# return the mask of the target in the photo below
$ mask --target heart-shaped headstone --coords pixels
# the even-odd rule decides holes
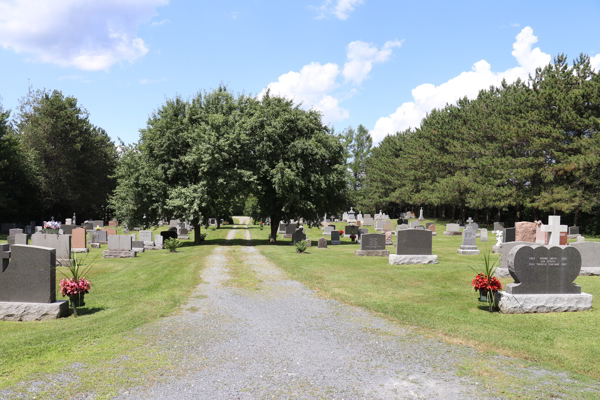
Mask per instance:
[[[581,267],[581,254],[576,248],[570,247],[565,248],[544,246],[535,247],[523,245],[513,247],[510,253],[508,265],[511,275],[515,279],[515,283],[507,285],[506,292],[514,294],[581,294],[581,288],[573,282],[579,274]]]

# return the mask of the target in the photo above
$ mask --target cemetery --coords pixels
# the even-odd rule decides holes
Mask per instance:
[[[392,53],[405,39],[369,44],[358,39],[347,46],[346,60],[315,60],[298,72],[281,75],[257,94],[238,93],[223,84],[212,90],[165,99],[135,131],[138,141],[117,143],[70,94],[31,87],[14,112],[0,107],[0,398],[162,398],[187,392],[206,395],[225,391],[234,398],[384,398],[391,393],[412,398],[600,398],[600,207],[598,123],[600,119],[600,56],[581,55],[570,63],[563,53],[554,58],[533,47],[538,40],[529,27],[522,27],[512,50],[519,66],[501,74],[483,60],[447,83],[421,84],[411,91],[412,100],[373,120],[373,132],[362,125],[340,129],[330,117],[350,118],[340,97],[359,99],[374,65],[393,61]],[[122,32],[110,30],[110,39],[123,40],[115,57],[78,56],[74,50],[34,54],[32,66],[52,60],[56,66],[103,72],[109,78],[112,63],[127,61],[130,70],[153,42],[130,36],[142,22],[158,32],[171,20],[150,21],[160,14],[148,8],[147,18]],[[334,18],[345,21],[353,10],[372,6],[354,0],[304,7],[317,12],[315,24]],[[445,99],[441,91],[464,89],[472,75],[495,81],[471,95]],[[95,81],[67,74],[54,80],[81,86]],[[169,79],[136,78],[139,85],[154,83],[170,84]],[[333,376],[347,391],[328,390]],[[1,51],[31,51],[7,42]],[[149,54],[158,58],[162,51],[155,47]],[[521,27],[516,22],[497,30]]]

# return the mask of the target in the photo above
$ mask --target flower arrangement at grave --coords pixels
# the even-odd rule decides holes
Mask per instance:
[[[541,227],[543,224],[541,220],[537,220],[533,222],[539,227]]]
[[[355,234],[351,234],[350,237],[350,238],[353,243],[356,239],[356,235]]]
[[[90,280],[85,275],[91,270],[93,263],[98,256],[98,254],[88,265],[86,262],[89,252],[83,259],[83,261],[79,260],[74,252],[73,257],[74,257],[73,262],[68,268],[68,275],[61,271],[60,271],[66,279],[61,279],[60,284],[60,292],[63,297],[68,297],[71,308],[72,308],[74,317],[77,317],[77,307],[85,306],[84,295],[89,293],[92,285]]]
[[[264,228],[264,224],[262,221],[260,224],[260,230],[263,230]]]
[[[58,221],[44,221],[43,225],[44,227],[44,231],[47,233],[59,233],[59,230],[62,224]]]
[[[344,234],[344,231],[342,230],[340,230],[339,233],[342,238]]]
[[[96,231],[100,231],[102,228],[100,226],[96,226],[95,229]]]
[[[488,303],[489,311],[493,311],[497,307],[496,300],[496,293],[502,289],[502,284],[497,278],[493,276],[496,269],[496,265],[499,259],[492,263],[490,259],[491,254],[483,255],[484,261],[484,272],[477,272],[474,268],[470,267],[477,273],[476,277],[472,281],[472,285],[474,290],[479,293],[479,301],[486,302]]]

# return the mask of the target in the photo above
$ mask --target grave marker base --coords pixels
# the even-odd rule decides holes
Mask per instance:
[[[178,239],[185,240],[189,240],[189,236],[187,235],[180,235],[179,234]]]
[[[132,250],[131,251],[127,250],[105,250],[104,253],[104,257],[105,259],[110,258],[129,258],[136,257],[136,252]]]
[[[462,234],[462,232],[458,231],[444,231],[444,236],[461,236]]]
[[[88,253],[89,251],[89,249],[87,248],[73,248],[71,249],[72,253]]]
[[[462,255],[480,255],[480,250],[478,250],[476,246],[466,245],[461,245],[459,249],[457,249],[457,254]]]
[[[374,256],[387,257],[390,253],[386,250],[356,250],[356,256]]]
[[[13,302],[0,302],[0,320],[5,321],[39,321],[55,319],[67,316],[69,311],[68,301],[57,301],[53,303],[35,303]]]
[[[572,312],[592,310],[592,295],[587,293],[575,294],[526,294],[514,295],[503,291],[497,293],[497,303],[501,313],[510,314],[540,313],[561,312]]]
[[[390,254],[388,260],[389,265],[399,265],[422,264],[438,264],[438,255],[402,255]]]

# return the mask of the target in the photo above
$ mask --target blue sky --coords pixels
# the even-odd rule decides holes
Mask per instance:
[[[35,88],[57,89],[76,98],[89,111],[91,122],[105,129],[114,140],[119,137],[128,143],[136,142],[152,111],[177,94],[189,99],[199,90],[211,90],[223,82],[234,92],[260,96],[268,86],[273,93],[293,98],[307,108],[316,108],[323,113],[324,122],[340,130],[349,126],[365,125],[378,143],[386,134],[418,125],[426,112],[466,95],[473,98],[479,90],[504,79],[510,80],[526,76],[538,66],[546,64],[559,53],[566,53],[571,60],[582,52],[592,56],[593,65],[600,71],[600,43],[598,36],[600,0],[546,1],[421,1],[329,0],[289,1],[64,0],[0,0],[0,95],[5,109],[14,109],[30,84]]]

